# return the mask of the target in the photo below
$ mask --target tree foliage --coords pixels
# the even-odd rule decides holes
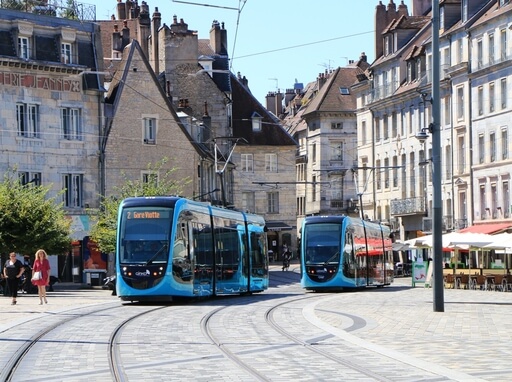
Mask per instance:
[[[131,180],[123,173],[124,184],[118,187],[113,188],[114,194],[109,196],[103,197],[100,203],[100,208],[98,216],[92,218],[98,221],[91,227],[90,234],[91,239],[97,243],[99,250],[105,253],[111,253],[115,251],[118,208],[122,200],[129,197],[146,196],[180,195],[183,191],[183,187],[191,182],[190,178],[181,179],[177,179],[173,176],[176,168],[167,169],[163,170],[163,166],[168,162],[168,158],[165,158],[153,165],[150,162],[147,167],[150,182],[144,182],[140,179],[136,180]]]
[[[5,174],[3,181],[0,185],[0,249],[1,253],[15,252],[21,254],[34,256],[37,249],[42,248],[49,254],[62,254],[68,252],[71,246],[70,231],[71,221],[66,218],[62,203],[57,203],[56,199],[59,195],[47,197],[50,187],[38,186],[31,184],[23,185],[14,170]]]

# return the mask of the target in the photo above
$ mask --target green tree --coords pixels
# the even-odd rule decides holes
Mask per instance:
[[[92,219],[98,221],[92,227],[90,231],[90,238],[97,243],[99,250],[105,253],[111,253],[115,251],[118,208],[122,200],[128,197],[145,196],[182,195],[183,187],[191,182],[190,178],[180,179],[176,179],[174,175],[176,168],[164,170],[163,166],[168,162],[168,158],[164,158],[152,166],[150,162],[147,167],[149,174],[150,182],[144,182],[140,179],[136,180],[129,180],[125,173],[123,176],[125,183],[119,187],[114,187],[114,195],[103,197],[100,202],[100,208],[97,216],[93,216]]]
[[[42,248],[50,254],[62,254],[67,252],[71,249],[70,228],[70,220],[66,218],[62,203],[57,203],[56,199],[60,194],[53,197],[47,197],[50,187],[38,186],[31,184],[23,185],[14,170],[6,173],[0,187],[0,252],[7,253],[12,251],[21,254],[34,256],[37,249]]]

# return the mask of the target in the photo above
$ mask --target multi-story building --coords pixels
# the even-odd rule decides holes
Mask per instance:
[[[162,16],[156,8],[151,17],[146,2],[139,6],[132,2],[119,2],[117,18],[122,20],[122,27],[116,19],[100,22],[105,49],[105,65],[113,71],[120,66],[123,50],[133,38],[137,40],[169,101],[200,152],[196,153],[196,160],[187,160],[187,165],[196,163],[197,169],[190,174],[193,178],[193,194],[188,196],[254,212],[264,216],[270,229],[269,247],[277,249],[285,243],[293,249],[295,242],[295,199],[291,197],[294,189],[293,157],[296,145],[294,140],[285,132],[278,119],[262,107],[250,92],[247,79],[230,73],[227,49],[227,32],[222,23],[213,21],[208,39],[199,39],[196,31],[190,30],[184,20],[174,16],[169,26],[162,22]],[[274,179],[289,183],[285,188],[291,192],[269,192],[268,186],[261,186],[262,180],[271,183]],[[142,102],[138,104],[136,99],[129,101],[132,114],[144,113]],[[246,173],[250,156],[254,160],[251,174]],[[253,124],[257,124],[262,128],[258,133],[253,130]]]
[[[284,123],[299,144],[296,160],[296,184],[297,226],[300,226],[305,216],[320,215],[358,214],[358,185],[354,170],[357,166],[356,96],[350,88],[365,77],[364,73],[368,66],[364,52],[358,62],[351,62],[346,66],[320,74],[315,82],[309,84],[303,89],[287,92]]]
[[[25,12],[0,9],[0,59],[1,63],[0,78],[0,99],[2,106],[0,113],[0,138],[2,149],[0,156],[0,172],[17,171],[23,182],[51,186],[50,196],[55,196],[62,193],[62,200],[67,214],[72,221],[72,238],[79,241],[87,235],[89,219],[86,209],[99,207],[98,197],[100,180],[98,146],[98,138],[101,133],[102,106],[104,89],[97,73],[102,70],[102,61],[95,59],[102,50],[98,25],[89,22],[54,17],[53,12],[49,16],[41,13],[41,9],[29,9]]]
[[[466,228],[475,232],[494,232],[511,227],[510,210],[510,185],[509,132],[510,106],[507,102],[511,80],[510,39],[510,20],[512,5],[509,1],[497,0],[466,1],[440,1],[440,107],[441,161],[442,165],[441,184],[444,231]],[[358,149],[360,177],[369,179],[367,191],[363,196],[363,206],[370,218],[382,221],[391,221],[403,240],[414,237],[421,231],[431,231],[432,191],[432,144],[429,138],[432,103],[431,89],[432,59],[431,28],[431,2],[414,0],[411,16],[403,4],[397,9],[392,0],[386,8],[382,3],[376,6],[376,59],[368,71],[368,81],[353,87],[358,95]]]

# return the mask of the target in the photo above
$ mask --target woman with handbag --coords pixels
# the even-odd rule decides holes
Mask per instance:
[[[38,293],[40,300],[40,305],[43,305],[43,299],[45,303],[48,303],[46,296],[46,288],[49,284],[50,272],[50,265],[46,253],[43,249],[39,249],[35,255],[35,260],[33,266],[32,283],[38,287]]]
[[[19,285],[19,281],[24,271],[24,267],[20,260],[16,259],[16,253],[13,252],[9,254],[9,260],[7,260],[4,266],[3,273],[7,281],[7,286],[9,291],[12,298],[12,302],[11,305],[16,305],[16,301]]]

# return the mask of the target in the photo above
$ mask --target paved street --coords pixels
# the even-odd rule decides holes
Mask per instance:
[[[292,328],[300,320],[312,324],[311,337],[315,331],[323,333],[323,337],[307,340],[313,345],[317,342],[327,344],[327,337],[345,341],[345,354],[339,356],[346,359],[367,353],[372,355],[368,359],[368,364],[383,371],[394,367],[390,359],[398,361],[396,369],[387,371],[391,377],[373,379],[367,375],[363,378],[358,374],[337,380],[448,381],[512,381],[512,331],[510,327],[510,318],[512,293],[466,290],[445,290],[445,312],[433,312],[432,291],[421,286],[411,287],[411,278],[398,278],[391,287],[354,292],[326,294],[304,293],[298,286],[298,265],[292,264],[289,272],[282,272],[279,264],[271,267],[271,288],[266,292],[272,300],[298,300],[288,310],[279,313],[279,322],[287,324]],[[79,308],[101,304],[115,306],[121,302],[108,291],[98,289],[78,289],[77,285],[57,284],[54,292],[49,293],[48,304],[40,306],[36,295],[21,295],[17,306],[11,306],[9,297],[0,297],[0,342],[9,341],[9,328],[39,317],[38,325],[43,325],[46,320],[57,314]],[[278,363],[268,363],[263,367],[267,376],[275,368],[275,380],[300,379],[300,368],[307,368],[303,361],[295,359],[279,359]],[[223,359],[222,368],[234,368],[230,380],[242,379],[239,369]],[[53,356],[53,362],[61,360],[63,364],[67,357],[65,351]],[[286,377],[282,375],[283,362],[289,364],[290,374]],[[336,380],[330,372],[326,369],[325,380]],[[39,380],[37,375],[27,376],[27,380]],[[198,316],[205,313],[204,308],[197,308]],[[209,378],[203,376],[202,380],[218,380],[217,376]],[[187,315],[194,311],[194,307],[188,306]],[[309,300],[297,299],[304,296],[312,296]],[[282,346],[291,346],[287,341],[283,341]],[[204,351],[211,354],[211,346]],[[303,380],[312,380],[305,376]],[[88,377],[89,381],[97,379]],[[138,355],[133,353],[134,360]]]

